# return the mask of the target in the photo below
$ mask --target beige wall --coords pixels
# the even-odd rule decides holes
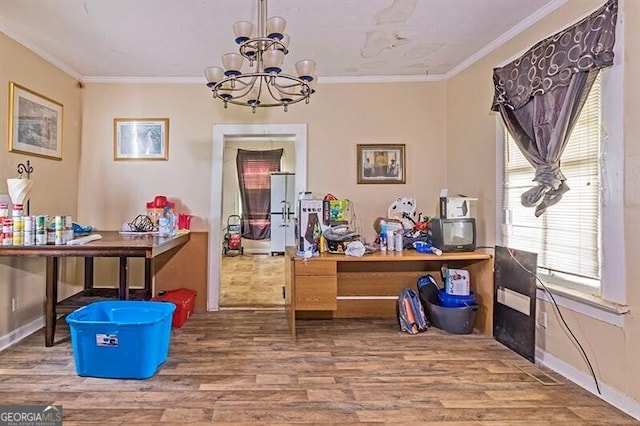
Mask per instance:
[[[496,116],[489,111],[493,95],[492,68],[502,65],[526,50],[536,42],[564,28],[601,6],[602,0],[575,0],[569,2],[538,23],[448,81],[447,88],[447,183],[450,189],[479,196],[480,245],[491,245],[495,244],[496,188]],[[640,152],[638,143],[640,131],[640,86],[637,75],[640,50],[640,1],[626,0],[620,3],[624,16],[624,61],[624,123],[625,179],[624,198],[627,301],[631,311],[624,318],[624,329],[563,309],[566,320],[584,347],[602,384],[612,387],[640,402],[640,372],[638,357],[640,351],[640,319],[637,314],[640,304],[640,272],[636,267],[635,253],[640,252],[640,233],[636,220],[640,215]],[[555,315],[549,314],[549,327],[545,330],[538,330],[537,343],[548,353],[588,375],[588,369],[577,348],[563,329]],[[464,162],[475,166],[460,170],[456,165]],[[552,307],[540,301],[542,309],[552,313]]]
[[[8,128],[8,88],[11,81],[63,104],[63,120],[62,161],[53,160],[10,152],[5,148],[0,149],[0,194],[7,194],[6,179],[16,177],[18,164],[29,160],[34,169],[32,176],[34,183],[31,195],[30,214],[70,214],[76,216],[78,185],[78,166],[80,154],[81,96],[75,80],[68,75],[6,36],[0,32],[0,137],[7,142]],[[0,257],[0,338],[40,317],[43,312],[44,288],[44,259],[13,259]],[[71,289],[64,285],[75,272],[74,261],[63,261],[61,295],[68,295]],[[12,314],[11,301],[16,296],[18,300],[19,309]]]
[[[308,127],[308,189],[318,195],[330,193],[353,200],[364,233],[373,236],[373,219],[385,214],[388,206],[397,196],[415,196],[420,210],[430,214],[435,211],[438,192],[444,181],[443,155],[444,151],[445,83],[402,84],[323,85],[309,105],[295,105],[286,113],[279,109],[259,110],[255,115],[248,109],[231,105],[226,111],[219,102],[211,99],[210,93],[204,85],[87,84],[83,94],[84,110],[82,157],[78,212],[82,221],[102,229],[118,229],[124,221],[142,212],[146,201],[161,193],[172,199],[179,198],[181,207],[197,216],[192,223],[192,229],[208,230],[211,192],[211,160],[212,128],[213,124],[290,123],[306,123]],[[131,162],[113,161],[113,121],[114,117],[168,117],[170,121],[169,162]],[[407,185],[356,185],[356,147],[357,143],[404,143],[407,147]]]

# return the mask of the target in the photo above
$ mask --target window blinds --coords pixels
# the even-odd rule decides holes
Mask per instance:
[[[553,274],[569,275],[569,279],[592,286],[599,286],[600,272],[600,197],[601,189],[600,166],[601,117],[600,82],[599,75],[593,86],[561,158],[561,169],[570,188],[559,203],[549,208],[544,215],[536,218],[533,209],[524,207],[520,203],[520,195],[531,186],[531,181],[535,173],[534,169],[526,160],[504,126],[503,196],[504,222],[501,231],[503,244],[508,247],[538,253],[538,267]]]

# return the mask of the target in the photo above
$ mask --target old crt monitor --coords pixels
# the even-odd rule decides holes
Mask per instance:
[[[428,232],[432,245],[440,249],[444,252],[453,252],[474,251],[476,246],[476,227],[474,218],[459,218],[455,219],[443,218],[432,218],[430,222]]]

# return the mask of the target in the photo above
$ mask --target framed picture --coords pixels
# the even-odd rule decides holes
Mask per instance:
[[[144,119],[130,118],[116,118],[114,121],[114,160],[168,160],[168,142],[169,122],[169,118],[148,118]]]
[[[405,144],[391,144],[385,145],[379,144],[373,145],[357,144],[357,184],[404,184],[406,175],[405,148]]]
[[[8,122],[9,132],[9,151],[21,153],[58,160],[62,160],[62,139],[63,105],[53,100],[19,85],[13,82],[9,82],[9,118]]]

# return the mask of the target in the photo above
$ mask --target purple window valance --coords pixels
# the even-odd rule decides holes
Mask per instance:
[[[613,65],[615,34],[618,6],[618,0],[609,0],[601,8],[570,27],[537,43],[518,59],[500,68],[495,68],[493,77],[495,89],[492,110],[497,111],[499,103],[512,110],[522,107],[536,94],[542,94],[559,87],[567,87],[574,73],[607,67]]]

